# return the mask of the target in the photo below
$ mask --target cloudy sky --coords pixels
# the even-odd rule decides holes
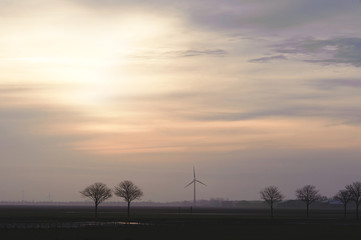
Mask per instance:
[[[259,191],[267,185],[277,185],[287,198],[294,198],[295,189],[311,183],[329,197],[347,184],[361,179],[361,4],[359,0],[197,0],[151,0],[0,0],[0,201],[23,200],[46,201],[50,198],[54,201],[82,200],[78,191],[95,182],[105,182],[110,188],[128,178],[144,190],[144,201],[174,201],[192,200],[192,188],[183,188],[193,177],[192,169],[194,165],[199,178],[208,187],[199,187],[198,199],[222,198],[232,200],[259,199]]]

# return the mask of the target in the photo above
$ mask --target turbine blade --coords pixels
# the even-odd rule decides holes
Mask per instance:
[[[192,181],[188,184],[185,186],[185,188],[194,183],[194,180]]]
[[[195,180],[196,178],[195,171],[195,167],[193,165],[194,178]]]
[[[204,186],[208,186],[207,185],[198,180],[196,180],[197,182],[204,185]]]

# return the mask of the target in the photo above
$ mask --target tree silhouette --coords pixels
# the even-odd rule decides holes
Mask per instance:
[[[307,185],[302,188],[296,190],[296,195],[297,199],[301,200],[301,201],[305,202],[306,206],[306,210],[307,218],[309,217],[309,206],[316,201],[319,200],[323,199],[324,198],[320,195],[318,190],[316,190],[315,186],[311,185]]]
[[[333,198],[336,200],[340,201],[343,204],[344,208],[344,218],[346,218],[347,210],[347,205],[351,200],[351,196],[350,191],[346,190],[340,190]]]
[[[359,206],[361,202],[361,182],[353,182],[353,183],[348,185],[345,187],[348,192],[349,190],[349,192],[351,196],[351,200],[355,202],[356,208],[356,218],[358,221],[359,217]]]
[[[87,187],[82,191],[80,191],[81,195],[84,197],[85,197],[89,198],[93,200],[95,205],[95,218],[97,218],[98,205],[107,199],[111,197],[112,197],[111,189],[106,186],[105,184],[101,183],[97,182],[99,183],[95,183]]]
[[[128,180],[124,180],[126,181],[122,181],[119,185],[115,187],[114,192],[114,194],[124,199],[124,201],[126,201],[128,205],[128,218],[130,218],[130,205],[133,200],[135,200],[140,199],[143,195],[143,193],[141,189],[137,187],[134,183]]]
[[[271,216],[273,219],[273,204],[281,201],[284,197],[280,192],[277,187],[273,186],[268,186],[270,187],[267,187],[260,192],[261,196],[261,197],[264,201],[270,205],[271,211]]]

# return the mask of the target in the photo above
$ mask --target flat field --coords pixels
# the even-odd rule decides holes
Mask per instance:
[[[274,219],[270,218],[267,209],[214,208],[199,208],[177,207],[159,207],[155,208],[139,207],[133,207],[131,222],[140,224],[123,224],[128,221],[125,207],[100,207],[97,221],[94,220],[94,215],[92,207],[28,206],[0,206],[0,238],[6,240],[29,239],[35,239],[40,240],[45,239],[68,240],[75,239],[79,240],[122,239],[228,239],[331,239],[358,239],[361,235],[361,221],[356,221],[352,209],[348,214],[348,218],[344,220],[342,210],[337,209],[323,210],[312,209],[309,218],[305,218],[305,212],[301,209],[276,209]]]

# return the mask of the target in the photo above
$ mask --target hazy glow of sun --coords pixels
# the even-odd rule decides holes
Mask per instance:
[[[148,58],[143,56],[145,52],[157,54],[165,49],[176,49],[185,47],[175,43],[180,40],[178,30],[181,24],[174,18],[167,16],[154,14],[138,10],[134,12],[125,10],[121,13],[95,13],[85,8],[79,8],[75,5],[59,4],[56,12],[52,11],[54,6],[43,3],[43,8],[17,16],[16,21],[0,22],[0,30],[4,36],[0,40],[0,62],[2,68],[0,74],[2,84],[21,84],[25,88],[29,86],[37,89],[25,93],[21,92],[12,98],[12,106],[22,107],[27,106],[35,107],[53,106],[55,112],[58,108],[79,113],[83,118],[89,118],[90,124],[79,121],[62,122],[57,125],[53,123],[48,127],[52,133],[62,134],[70,125],[72,129],[69,133],[79,131],[88,133],[129,132],[149,131],[153,128],[147,123],[122,122],[128,119],[133,121],[137,118],[144,119],[150,116],[144,113],[142,106],[133,107],[132,103],[121,101],[122,96],[140,95],[164,90],[167,86],[159,82],[159,75],[145,74],[143,66],[146,65],[150,70]],[[17,14],[15,8],[13,15]],[[47,129],[46,125],[41,129]],[[175,35],[179,38],[171,37]]]
[[[28,69],[32,73],[25,81],[67,84],[74,86],[72,90],[65,92],[61,97],[61,102],[73,105],[95,105],[104,104],[104,97],[115,93],[119,95],[125,92],[130,95],[140,89],[142,79],[130,76],[126,72],[127,67],[135,61],[143,61],[134,57],[141,54],[144,49],[151,49],[155,51],[161,44],[161,40],[172,31],[169,21],[155,16],[143,14],[131,14],[115,18],[107,24],[96,24],[100,19],[92,20],[90,15],[86,26],[76,24],[65,26],[58,26],[58,29],[49,27],[48,31],[57,37],[61,31],[61,37],[52,38],[51,44],[45,42],[41,37],[27,43],[19,50],[11,60],[11,64],[24,69]],[[45,30],[41,29],[40,36]]]

